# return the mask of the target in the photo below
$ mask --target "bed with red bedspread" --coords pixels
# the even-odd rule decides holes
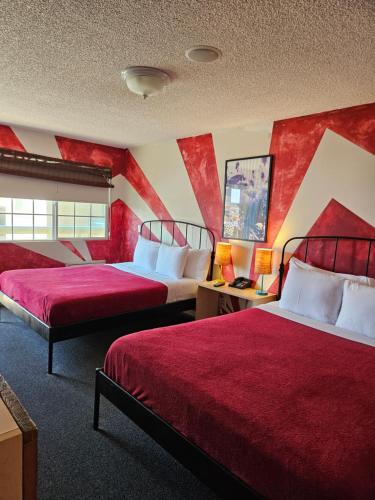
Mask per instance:
[[[28,269],[5,271],[0,275],[0,288],[3,293],[47,325],[53,327],[60,327],[141,310],[159,306],[166,303],[168,291],[168,287],[160,282],[125,272],[108,265],[87,265],[58,268]]]
[[[330,334],[259,309],[252,309],[224,316],[181,325],[141,332],[119,339],[113,343],[106,357],[104,373],[189,440],[263,496],[271,498],[297,499],[366,499],[375,498],[375,348]]]

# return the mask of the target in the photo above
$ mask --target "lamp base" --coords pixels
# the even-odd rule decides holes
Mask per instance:
[[[269,295],[268,294],[268,292],[264,290],[264,282],[263,284],[264,275],[261,275],[261,288],[257,290],[256,291],[256,295],[265,296]]]

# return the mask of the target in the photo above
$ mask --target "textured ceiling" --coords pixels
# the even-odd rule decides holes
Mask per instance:
[[[131,145],[171,138],[182,137],[219,129],[354,105],[373,101],[375,94],[375,2],[371,0],[217,0],[0,0],[0,122],[30,126],[111,144]],[[120,78],[120,71],[130,65],[147,65],[160,67],[174,74],[174,80],[163,94],[143,100],[127,91]],[[223,51],[223,58],[213,63],[204,65],[190,62],[184,57],[185,49],[197,44],[215,45]]]

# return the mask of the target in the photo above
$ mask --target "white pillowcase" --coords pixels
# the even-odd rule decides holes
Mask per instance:
[[[288,274],[283,289],[279,305],[282,308],[307,317],[321,321],[326,323],[335,324],[338,316],[341,304],[344,284],[344,278],[338,276],[334,273],[326,273],[314,268],[304,268],[297,259],[292,258],[290,261]]]
[[[210,263],[210,259],[211,251],[207,249],[189,249],[186,263],[184,271],[184,277],[193,278],[201,281],[207,278],[208,271]]]
[[[136,247],[134,253],[133,260],[134,264],[142,267],[148,270],[155,271],[158,254],[160,246],[160,243],[145,239],[139,235]]]
[[[375,288],[348,281],[345,281],[343,294],[342,307],[336,323],[336,326],[359,333],[372,338],[375,338]]]
[[[181,247],[162,244],[160,246],[156,264],[156,272],[162,274],[166,275],[173,278],[178,279],[182,278],[189,250],[188,246]]]
[[[295,264],[301,268],[305,269],[318,271],[320,272],[329,274],[344,278],[355,282],[370,286],[375,287],[375,279],[370,277],[354,275],[351,274],[337,273],[319,268],[311,265],[302,261],[301,261],[294,257],[290,258],[290,262],[295,262]]]

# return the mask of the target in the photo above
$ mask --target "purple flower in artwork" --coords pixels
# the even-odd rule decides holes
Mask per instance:
[[[247,185],[246,180],[246,178],[241,174],[237,174],[228,179],[227,183],[229,184],[227,185]]]

